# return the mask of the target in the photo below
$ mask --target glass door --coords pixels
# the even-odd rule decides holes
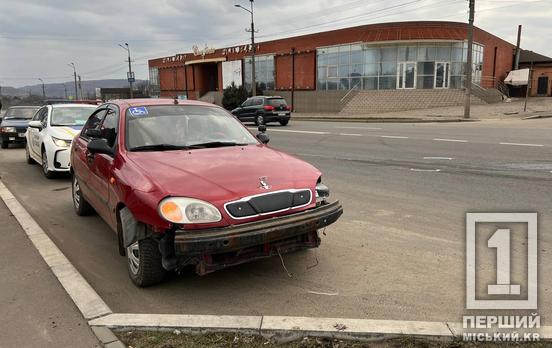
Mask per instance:
[[[399,62],[397,66],[397,89],[412,89],[416,88],[416,62]]]
[[[449,88],[450,82],[450,63],[448,62],[436,62],[435,67],[435,79],[434,84],[435,88],[440,89],[442,89]]]

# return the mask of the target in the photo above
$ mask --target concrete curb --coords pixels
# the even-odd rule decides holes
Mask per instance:
[[[552,118],[552,114],[547,114],[545,115],[535,115],[524,117],[523,116],[522,120],[539,119],[548,118]]]
[[[71,298],[85,319],[88,320],[111,314],[112,312],[107,305],[76,269],[19,202],[0,180],[0,197],[4,202],[45,262],[64,289]],[[103,328],[92,328],[93,332],[104,347],[110,348],[125,347],[109,329]]]
[[[266,337],[305,337],[303,336],[367,340],[392,338],[403,335],[440,339],[447,339],[451,340],[457,335],[451,328],[461,326],[461,323],[410,321],[380,320],[333,318],[292,317],[286,316],[226,316],[204,315],[191,315],[123,313],[116,313],[92,320],[88,324],[93,327],[105,327],[119,331],[130,330],[161,331],[171,331],[177,329],[184,332],[239,332],[245,334],[257,334]]]

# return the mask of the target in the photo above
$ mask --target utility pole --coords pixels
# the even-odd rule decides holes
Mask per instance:
[[[524,104],[524,112],[528,111],[527,110],[527,103],[532,85],[533,71],[533,61],[531,61],[531,64],[529,72],[528,81],[526,88],[526,94]]]
[[[40,78],[37,79],[41,82],[42,86],[42,91],[43,99],[47,98],[46,97],[45,92],[45,88],[44,81]]]
[[[520,54],[521,48],[520,50],[521,37],[522,29],[522,25],[518,25],[517,41],[515,55],[514,66],[514,70],[518,70],[519,68]]]
[[[72,67],[74,72],[74,81],[75,95],[75,99],[78,99],[77,79],[76,68],[74,63],[73,62],[68,64],[67,65]]]
[[[250,10],[238,4],[233,5],[250,13],[251,17],[251,28],[246,30],[246,32],[251,32],[252,60],[252,96],[256,96],[256,70],[255,57],[256,53],[255,38],[254,14],[254,13],[254,0],[250,0]]]
[[[131,60],[130,49],[128,43],[125,43],[124,46],[120,44],[118,45],[127,51],[128,55],[128,65],[129,71],[128,69],[127,79],[129,83],[130,95],[131,100],[133,97],[133,83],[135,80],[133,72],[132,73]]]
[[[473,56],[473,29],[475,6],[475,0],[469,0],[469,14],[468,37],[468,41],[467,64],[465,84],[465,97],[464,118],[470,118],[471,98],[472,82]]]
[[[82,84],[81,77],[82,76],[78,75],[78,87],[80,92],[80,96],[79,100],[83,100],[84,98],[82,90]]]

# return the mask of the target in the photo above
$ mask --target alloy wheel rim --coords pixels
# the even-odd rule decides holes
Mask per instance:
[[[130,271],[131,269],[132,274],[136,275],[138,272],[140,261],[139,249],[139,245],[138,242],[136,242],[127,247],[127,257],[129,265]]]
[[[42,157],[42,165],[44,173],[47,173],[48,171],[48,164],[47,157],[45,152],[43,152]]]
[[[75,178],[74,177],[73,184],[73,195],[74,203],[76,208],[79,208],[80,204],[80,186],[77,179]]]

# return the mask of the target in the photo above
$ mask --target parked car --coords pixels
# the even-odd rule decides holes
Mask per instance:
[[[46,105],[39,109],[29,124],[29,129],[26,135],[27,142],[26,147],[26,161],[30,164],[37,162],[41,164],[44,175],[48,178],[52,178],[56,173],[65,172],[69,172],[70,159],[69,161],[70,148],[73,138],[78,134],[90,115],[98,106],[83,104],[54,104],[52,105]]]
[[[288,124],[291,117],[291,108],[287,104],[284,98],[277,96],[258,96],[249,98],[239,107],[233,110],[232,109],[232,114],[236,116],[241,122],[253,122],[257,125],[262,125],[271,122],[279,122],[282,126],[286,126]]]
[[[321,172],[310,164],[269,147],[265,126],[260,126],[256,136],[221,107],[203,102],[155,99],[115,100],[102,105],[91,115],[79,136],[75,138],[71,155],[72,189],[74,209],[78,215],[86,215],[95,210],[117,234],[120,255],[126,256],[130,278],[138,286],[147,286],[160,282],[167,271],[178,271],[189,265],[194,265],[197,273],[201,275],[229,266],[305,248],[316,248],[321,243],[317,231],[335,222],[343,212],[340,202],[329,202],[329,189],[321,182]]]
[[[1,148],[6,149],[10,143],[22,143],[26,140],[25,136],[29,122],[35,114],[39,107],[35,106],[13,106],[8,108],[5,113],[0,124]]]

